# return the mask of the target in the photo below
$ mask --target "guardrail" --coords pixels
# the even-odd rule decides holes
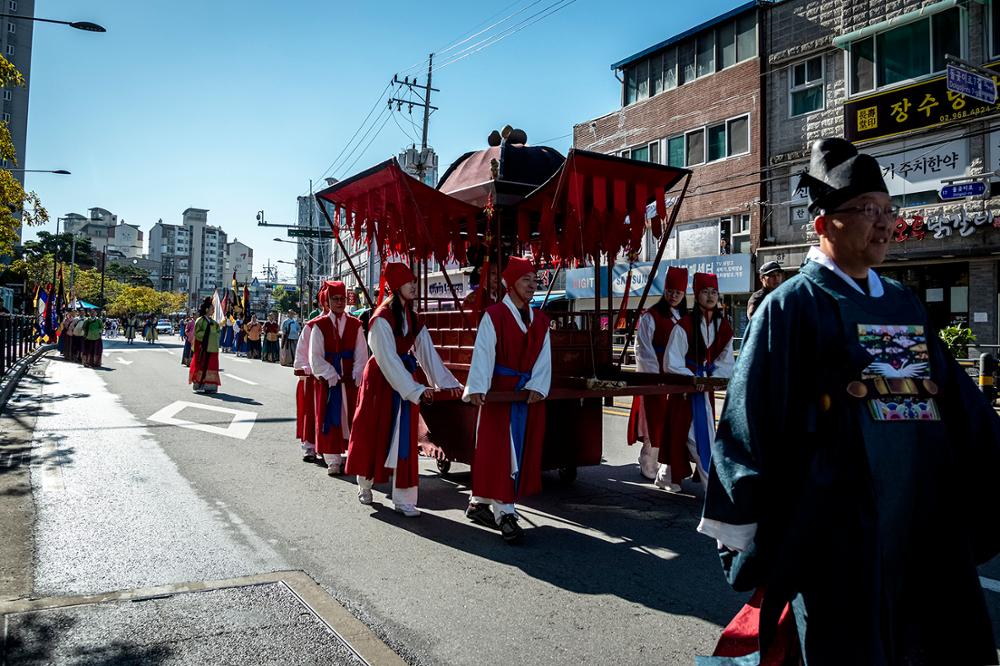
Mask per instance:
[[[34,317],[27,315],[0,314],[0,376],[5,375],[10,368],[22,358],[32,352],[37,346],[34,336]]]

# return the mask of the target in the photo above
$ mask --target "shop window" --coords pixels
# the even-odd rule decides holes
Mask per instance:
[[[824,68],[822,56],[817,56],[805,61],[792,65],[790,69],[789,83],[790,89],[790,116],[795,117],[824,109]]]
[[[962,28],[963,10],[956,7],[940,13],[905,24],[863,39],[851,42],[849,50],[851,94],[865,92],[945,70],[945,54],[962,55]]]

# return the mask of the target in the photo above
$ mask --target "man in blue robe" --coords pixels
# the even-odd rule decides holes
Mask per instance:
[[[993,633],[976,567],[1000,552],[1000,513],[995,489],[1000,470],[1000,420],[988,402],[945,349],[918,298],[900,283],[879,277],[871,268],[884,262],[896,217],[877,161],[841,138],[816,141],[809,172],[803,176],[821,245],[812,249],[799,273],[776,289],[754,315],[737,363],[713,447],[709,485],[699,530],[717,540],[726,577],[737,591],[758,590],[761,663],[797,663],[800,655],[805,664],[997,664]],[[779,630],[779,618],[789,603],[795,631]],[[778,644],[791,635],[791,646]]]

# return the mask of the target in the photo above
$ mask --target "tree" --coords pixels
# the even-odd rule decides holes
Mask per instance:
[[[49,217],[38,196],[33,192],[26,192],[21,182],[16,179],[11,171],[0,168],[0,256],[11,256],[19,237],[19,230],[22,224],[33,226],[48,223]],[[0,55],[0,87],[7,89],[17,86],[22,87],[26,85],[25,79],[13,64]],[[0,157],[15,165],[17,164],[16,153],[7,123],[0,121]]]
[[[149,271],[130,264],[108,263],[106,267],[106,275],[111,277],[120,282],[136,286],[146,286],[151,288],[154,286]]]
[[[96,265],[96,254],[90,238],[85,236],[77,236],[75,254],[73,248],[73,233],[66,232],[56,235],[46,231],[39,231],[36,240],[27,241],[22,244],[21,256],[27,258],[40,258],[44,256],[56,256],[60,262],[69,263],[72,258],[78,267],[92,267]]]
[[[108,304],[108,312],[116,316],[122,316],[127,313],[136,314],[158,314],[175,312],[183,309],[186,302],[186,295],[181,293],[161,292],[145,286],[124,286],[114,300]]]
[[[288,290],[282,285],[278,285],[272,291],[272,309],[281,312],[286,312],[289,310],[298,310],[298,293]]]

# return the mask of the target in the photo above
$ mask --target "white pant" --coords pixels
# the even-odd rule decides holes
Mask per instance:
[[[643,476],[651,480],[656,478],[659,465],[658,461],[659,447],[653,447],[644,439],[642,442],[642,448],[639,454],[638,463],[640,467],[640,471]]]
[[[707,488],[708,478],[707,472],[702,465],[697,450],[697,445],[694,439],[687,439],[687,447],[690,460],[695,464],[699,480],[704,487]],[[665,464],[660,464],[656,477],[656,485],[662,488],[668,488],[675,491],[679,491],[681,489],[679,485],[672,483],[670,466]]]
[[[343,458],[342,454],[322,454],[324,459],[328,466],[333,466],[335,465],[339,466],[342,464]]]
[[[407,488],[396,488],[394,485],[394,475],[390,480],[390,484],[392,488],[392,496],[393,504],[397,506],[411,505],[415,507],[418,499],[418,486],[414,486]],[[359,475],[357,481],[359,488],[364,489],[371,490],[374,484],[374,479],[363,477]]]
[[[302,450],[305,454],[314,455],[315,453],[315,445],[307,442],[301,441],[300,446]]]
[[[493,512],[495,521],[499,525],[502,516],[510,514],[517,515],[514,503],[503,503],[487,498],[476,496],[470,496],[470,503],[479,504],[485,504],[490,506]]]

